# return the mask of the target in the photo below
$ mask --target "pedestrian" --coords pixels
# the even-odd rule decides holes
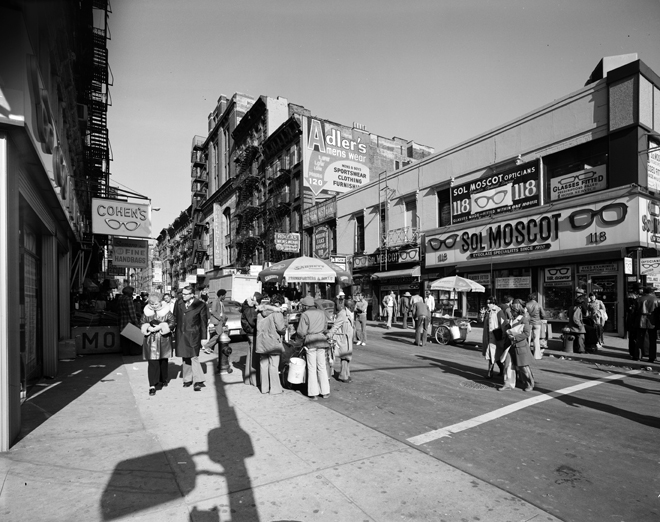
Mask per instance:
[[[333,359],[339,362],[340,370],[335,372],[335,377],[338,381],[346,383],[352,382],[350,374],[349,364],[351,360],[353,351],[354,319],[355,301],[350,300],[337,302],[337,314],[332,327],[328,332],[326,336],[333,345]]]
[[[658,302],[654,292],[654,288],[649,286],[644,288],[642,297],[638,297],[636,311],[636,323],[637,331],[635,347],[635,351],[632,355],[633,360],[637,361],[641,359],[641,355],[648,356],[648,362],[655,362],[657,351],[657,330],[654,322],[658,306]],[[648,355],[644,352],[645,342],[648,334]]]
[[[402,328],[407,330],[408,326],[408,320],[411,310],[411,306],[410,302],[411,296],[410,292],[405,292],[401,298],[400,303],[400,307],[402,318]]]
[[[567,333],[574,336],[577,343],[577,353],[585,353],[585,337],[586,329],[583,320],[584,316],[583,311],[584,299],[577,297],[574,302],[573,306],[569,307],[568,318]]]
[[[496,363],[499,368],[501,376],[506,377],[503,364],[500,359],[504,351],[504,334],[502,327],[506,321],[505,315],[497,304],[494,296],[489,296],[486,300],[486,305],[483,311],[484,315],[483,324],[482,349],[482,354],[487,361],[488,367],[486,376],[487,380],[493,378],[493,370]]]
[[[279,376],[279,369],[280,357],[284,350],[282,337],[286,329],[286,322],[282,313],[281,307],[285,299],[279,294],[275,294],[270,299],[269,306],[259,306],[257,320],[257,330],[255,352],[259,355],[260,373],[260,390],[262,394],[268,393],[273,395],[282,393],[282,388]]]
[[[601,300],[597,299],[595,294],[592,292],[588,294],[587,311],[587,317],[591,318],[598,337],[598,343],[600,343],[601,347],[604,345],[604,340],[603,335],[605,322],[607,321],[608,317],[604,303]]]
[[[529,319],[531,327],[531,340],[532,350],[535,359],[542,359],[543,353],[540,346],[543,324],[542,320],[545,319],[545,312],[537,300],[538,296],[536,292],[532,292],[528,296],[526,305],[526,309],[529,315]]]
[[[182,358],[183,387],[193,386],[194,391],[200,391],[204,386],[204,374],[199,359],[202,340],[207,338],[208,316],[208,310],[206,304],[195,297],[191,286],[186,286],[182,291],[181,295],[182,299],[177,301],[174,312],[176,324],[176,355]]]
[[[245,365],[243,375],[244,384],[259,386],[259,360],[255,353],[257,328],[257,314],[258,316],[257,306],[261,304],[262,300],[262,294],[256,291],[252,296],[247,298],[243,303],[241,307],[241,326],[247,338],[248,343],[248,347]]]
[[[226,294],[226,289],[218,289],[217,296],[209,308],[210,338],[204,349],[205,353],[214,353],[216,345],[218,345],[218,355],[216,371],[217,374],[231,374],[233,370],[230,360],[231,348],[228,346],[222,347],[218,344],[225,327],[227,320],[224,307],[224,301]]]
[[[319,393],[323,399],[329,397],[330,389],[326,363],[326,351],[329,347],[326,335],[327,329],[327,317],[324,311],[317,308],[314,299],[309,296],[301,300],[302,311],[297,330],[297,334],[303,341],[307,353],[306,357],[307,369],[307,392],[310,400],[317,400]]]
[[[413,344],[420,346],[424,346],[428,333],[428,324],[430,320],[430,312],[427,305],[423,300],[419,300],[412,305],[412,316],[415,322],[415,340]]]
[[[173,346],[172,339],[176,324],[173,314],[159,294],[151,294],[148,298],[148,303],[141,318],[141,329],[144,336],[143,347],[143,357],[148,363],[149,395],[156,395],[156,389],[168,386],[169,359],[173,353]]]
[[[628,348],[631,359],[632,357],[633,359],[636,352],[636,341],[637,333],[636,318],[637,300],[641,294],[641,289],[638,283],[633,283],[631,287],[631,292],[627,295],[626,302],[626,307],[624,317],[625,325],[628,338]]]
[[[426,289],[425,294],[425,300],[424,300],[431,314],[435,311],[436,307],[436,302],[434,297],[431,291]]]
[[[138,316],[135,302],[133,298],[134,288],[130,285],[122,288],[122,294],[118,299],[119,323],[119,331],[122,332],[127,325],[131,324],[138,327]],[[122,334],[120,337],[120,343],[123,355],[138,355],[141,351],[141,347]]]
[[[367,320],[368,301],[366,301],[361,293],[356,294],[355,309],[355,345],[359,345],[366,346],[367,336],[366,326]]]
[[[166,293],[163,294],[163,302],[162,300],[163,305],[169,309],[169,311],[173,313],[174,303],[170,294],[166,292]]]
[[[514,300],[514,298],[510,295],[505,295],[503,298],[503,302],[501,307],[502,311],[504,314],[506,319],[510,322],[513,320],[513,316],[511,311],[510,308]]]
[[[511,309],[513,320],[505,325],[507,336],[505,342],[507,346],[503,355],[505,370],[505,384],[498,391],[514,390],[516,386],[516,375],[518,374],[525,392],[532,391],[535,385],[531,365],[534,359],[531,352],[529,341],[532,329],[530,317],[525,305],[522,300],[517,299],[512,302]]]
[[[393,318],[396,314],[396,297],[393,290],[383,298],[383,306],[384,310],[387,320],[387,329],[391,328]]]

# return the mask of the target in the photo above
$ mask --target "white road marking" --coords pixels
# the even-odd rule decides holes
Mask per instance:
[[[445,437],[449,437],[453,434],[472,428],[533,405],[550,400],[558,396],[571,394],[609,381],[621,379],[633,375],[641,373],[641,370],[632,370],[622,374],[610,375],[597,380],[586,382],[559,390],[527,399],[493,411],[477,417],[447,427],[432,431],[407,439],[411,444],[420,445]]]
[[[28,401],[51,389],[57,385],[61,384],[61,381],[54,383],[46,388],[32,395],[25,400],[29,400]]]
[[[79,371],[76,371],[69,375],[70,376],[72,376],[82,372],[82,370],[77,370]]]

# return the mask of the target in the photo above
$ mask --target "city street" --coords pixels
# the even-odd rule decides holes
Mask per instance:
[[[545,356],[535,367],[536,389],[528,394],[522,391],[497,392],[501,379],[484,379],[486,365],[475,343],[481,337],[481,329],[474,329],[465,346],[428,344],[424,348],[412,345],[413,330],[372,328],[367,346],[358,348],[352,364],[354,383],[334,383],[329,407],[395,439],[408,442],[438,459],[522,498],[564,520],[594,521],[611,520],[659,520],[660,477],[657,471],[660,460],[660,446],[656,443],[660,426],[657,404],[660,388],[657,365],[653,371],[630,370],[624,359],[615,367]],[[491,414],[492,418],[478,425],[450,435],[433,431]],[[527,405],[498,417],[493,412],[543,397],[554,397],[546,401]],[[598,382],[603,383],[564,395],[555,393],[566,388]],[[626,341],[609,337],[609,341],[624,347]]]
[[[412,345],[413,331],[395,327],[388,331],[372,323],[368,346],[356,348],[350,385],[332,381],[330,398],[312,403],[296,389],[277,396],[260,395],[257,389],[242,384],[239,369],[221,378],[212,374],[216,358],[206,355],[207,385],[200,393],[181,386],[179,359],[170,360],[170,386],[149,397],[145,364],[140,357],[97,355],[62,361],[59,376],[34,388],[23,407],[24,425],[22,440],[0,458],[0,519],[5,520],[91,521],[96,520],[184,521],[367,520],[386,522],[394,520],[583,521],[650,521],[658,519],[658,423],[656,400],[660,387],[657,364],[651,371],[629,365],[625,357],[603,357],[599,364],[549,353],[536,365],[537,391],[497,392],[498,379],[484,380],[484,363],[475,343],[482,331],[475,328],[465,346]],[[234,341],[232,359],[239,368],[248,344]],[[610,355],[622,354],[625,341],[611,338]]]

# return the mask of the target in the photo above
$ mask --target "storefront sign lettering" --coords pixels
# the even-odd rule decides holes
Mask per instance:
[[[538,206],[540,202],[539,179],[539,161],[531,162],[516,166],[500,173],[495,174],[451,188],[452,214],[452,223],[459,223],[532,206]]]
[[[419,260],[419,249],[404,249],[406,250],[389,251],[385,253],[372,254],[364,256],[353,256],[353,264],[354,268],[362,268],[370,266],[379,265],[386,262],[390,264],[414,262]]]
[[[499,224],[495,226],[491,226],[484,232],[462,233],[459,247],[461,252],[465,253],[469,252],[490,251],[516,246],[527,245],[554,240],[558,238],[559,220],[562,214],[554,214],[550,216],[544,216],[537,220],[532,218],[527,221],[520,221],[513,223]],[[430,241],[429,245],[433,248]]]

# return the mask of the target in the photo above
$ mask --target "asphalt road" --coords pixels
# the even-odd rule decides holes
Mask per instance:
[[[413,330],[370,328],[368,345],[357,347],[351,364],[353,383],[331,382],[331,398],[322,404],[388,436],[404,441],[444,462],[503,489],[565,520],[576,521],[660,521],[660,409],[658,405],[660,378],[657,372],[636,371],[547,357],[537,363],[534,369],[537,385],[533,392],[514,391],[497,392],[501,380],[497,377],[491,381],[484,378],[486,365],[475,342],[480,336],[481,330],[472,331],[466,345],[444,346],[432,344],[421,347],[412,345]],[[451,426],[461,431],[449,434],[436,431]]]

